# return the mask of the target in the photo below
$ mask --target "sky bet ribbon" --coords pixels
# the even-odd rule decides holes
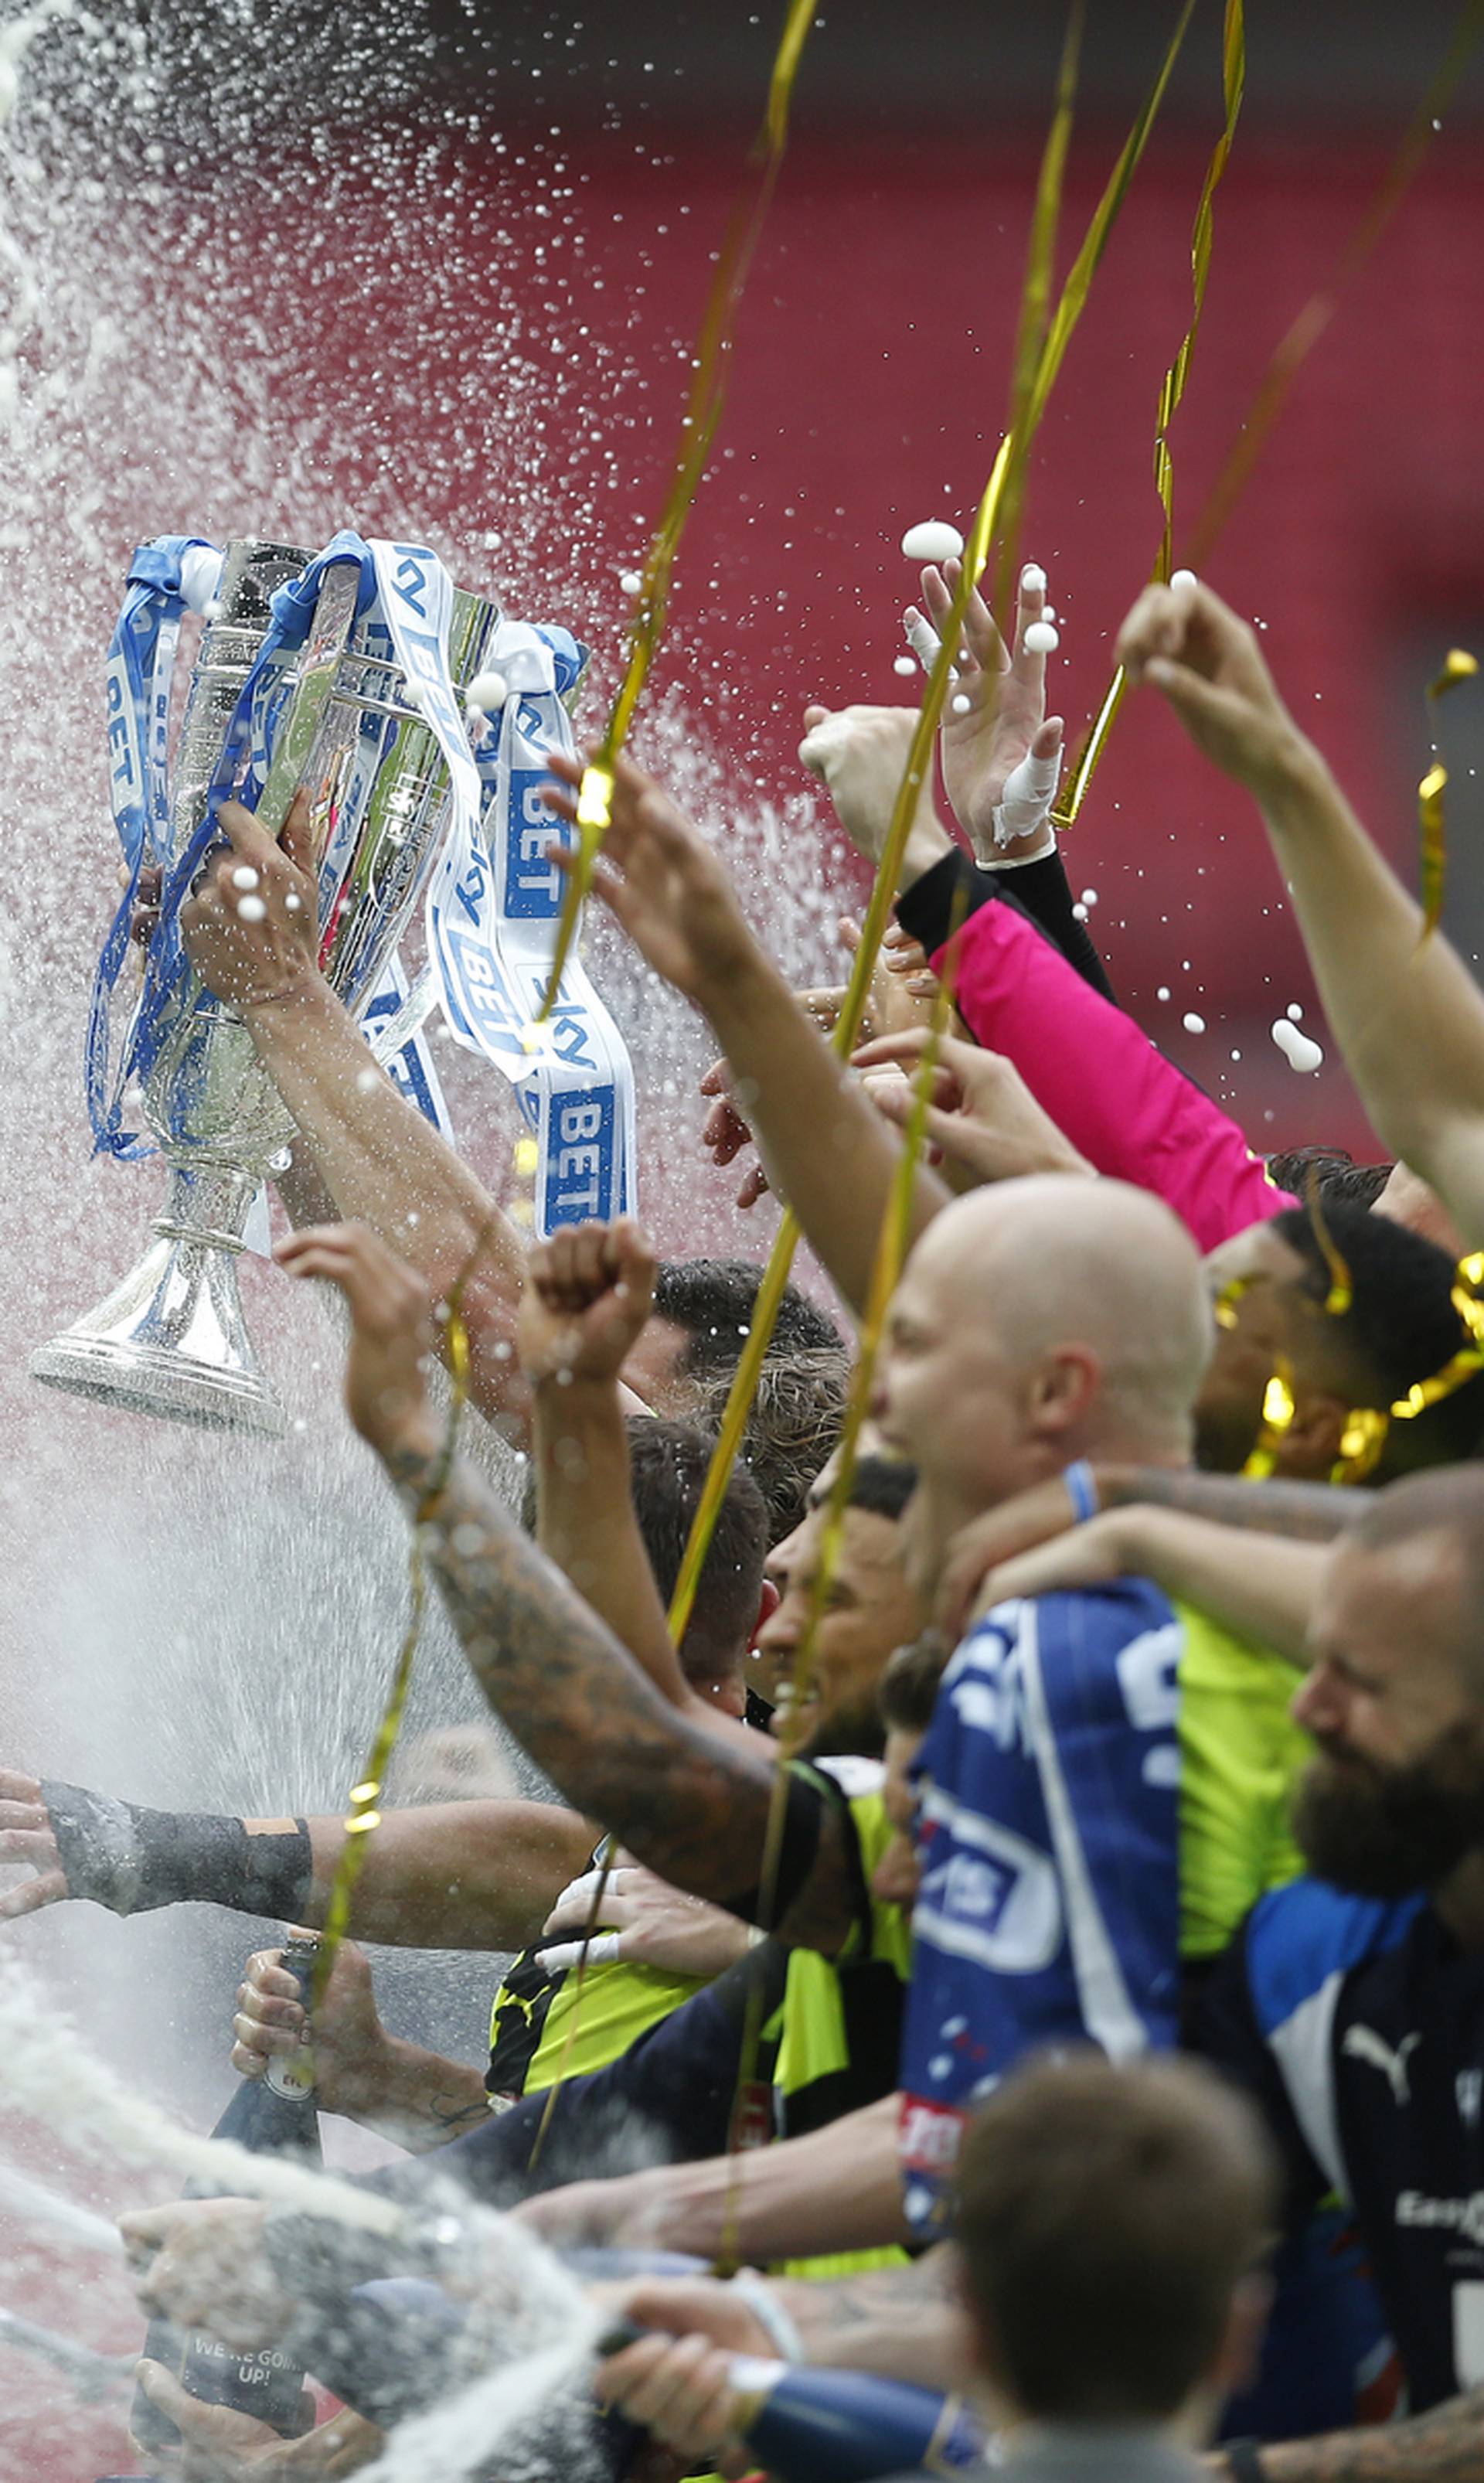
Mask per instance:
[[[126,890],[107,935],[94,980],[87,1042],[87,1087],[97,1146],[130,1158],[152,1151],[118,1126],[122,1079],[109,1103],[113,996],[129,948],[129,933],[141,869],[167,859],[169,844],[168,732],[172,674],[182,613],[189,606],[199,611],[214,594],[220,576],[221,553],[202,539],[165,535],[136,549],[128,569],[125,597],[109,647],[106,668],[109,783],[111,807],[128,878]]]
[[[586,664],[586,652],[566,632],[501,621],[485,653],[484,666],[503,677],[509,694],[475,753],[485,794],[480,837],[466,845],[446,841],[431,887],[427,914],[429,950],[446,1021],[457,1041],[498,1065],[514,1082],[522,1113],[539,1146],[534,1224],[543,1237],[564,1224],[631,1213],[635,1202],[636,1148],[633,1077],[623,1040],[573,951],[548,1022],[534,1029],[550,969],[563,900],[562,874],[545,859],[547,846],[573,834],[539,798],[553,747],[571,755],[576,747],[564,699]]]

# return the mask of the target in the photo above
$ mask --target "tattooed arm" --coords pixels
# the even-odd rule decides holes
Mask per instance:
[[[1331,1542],[1365,1514],[1368,1496],[1350,1487],[1319,1483],[1258,1481],[1196,1471],[1113,1466],[1095,1469],[1100,1507],[1111,1508],[1142,1503],[1173,1508],[1231,1527],[1316,1543]]]
[[[1263,2445],[1259,2454],[1265,2483],[1484,2483],[1484,2389],[1474,2389],[1448,2399],[1421,2415],[1400,2422],[1344,2431],[1293,2442]]]
[[[771,1753],[743,1735],[724,1740],[689,1713],[675,1708],[515,1521],[479,1475],[462,1458],[447,1466],[442,1429],[427,1400],[425,1375],[432,1334],[428,1288],[365,1228],[342,1225],[293,1236],[277,1253],[291,1271],[335,1282],[347,1299],[353,1323],[346,1390],[352,1420],[380,1455],[422,1535],[423,1546],[470,1666],[491,1706],[560,1790],[660,1876],[695,1895],[751,1915],[756,1907],[776,1772]],[[854,1920],[854,1893],[845,1832],[822,1795],[807,1780],[789,1775],[778,1883],[785,1937],[833,1952]]]

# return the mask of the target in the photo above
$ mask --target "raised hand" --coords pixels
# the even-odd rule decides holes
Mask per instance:
[[[362,1223],[344,1223],[304,1229],[277,1244],[273,1255],[288,1274],[332,1282],[345,1297],[353,1322],[345,1383],[346,1403],[357,1430],[381,1452],[402,1447],[430,1455],[442,1436],[428,1397],[427,1374],[433,1350],[433,1311],[428,1285]]]
[[[0,1769],[0,1866],[14,1864],[29,1865],[35,1876],[10,1888],[0,1888],[0,1920],[16,1919],[32,1911],[66,1900],[70,1895],[55,1834],[39,1780],[14,1771]]]
[[[806,734],[798,751],[802,763],[825,783],[841,825],[859,851],[875,865],[881,862],[917,721],[916,709],[855,705],[834,712],[816,705],[805,708]],[[952,841],[936,814],[931,767],[917,790],[899,883],[907,885],[951,849]]]
[[[285,2441],[267,2424],[228,2407],[211,2405],[190,2395],[163,2365],[146,2361],[139,2365],[139,2383],[146,2396],[175,2425],[181,2436],[180,2447],[147,2449],[151,2473],[166,2483],[331,2483],[375,2459],[383,2442],[382,2432],[347,2409],[296,2441]]]
[[[522,1369],[534,1385],[549,1380],[614,1382],[647,1323],[652,1308],[656,1263],[650,1243],[633,1219],[622,1217],[609,1224],[595,1222],[563,1228],[532,1251],[517,1326],[517,1348]]]
[[[1197,745],[1218,765],[1259,797],[1269,784],[1280,781],[1304,746],[1303,737],[1278,694],[1253,630],[1209,589],[1192,578],[1179,585],[1147,587],[1129,613],[1119,634],[1117,654],[1132,684],[1148,681],[1160,689]]]
[[[179,914],[185,950],[207,987],[233,1008],[251,1009],[299,998],[316,979],[317,918],[307,794],[302,790],[295,796],[278,841],[240,803],[224,802],[218,822],[231,849],[209,864]]]
[[[753,948],[753,937],[723,865],[698,829],[653,781],[624,755],[616,763],[611,822],[592,884],[655,972],[702,1005],[718,981],[732,973]],[[557,781],[541,788],[549,808],[573,822],[583,764],[552,751],[547,760]],[[569,873],[576,868],[576,852],[553,842],[546,858]]]
[[[1093,1169],[1036,1101],[1014,1064],[1005,1056],[949,1036],[939,1043],[933,1096],[926,1114],[926,1135],[945,1159],[964,1167],[974,1185],[1033,1173],[1061,1172],[1089,1176]],[[866,1075],[867,1090],[883,1116],[905,1128],[912,1112],[912,1078],[930,1038],[924,1028],[867,1043],[854,1055],[854,1065]],[[874,1080],[869,1073],[891,1066],[909,1074]]]
[[[1027,564],[1020,579],[1013,653],[1009,652],[977,587],[969,596],[958,657],[959,679],[944,708],[941,733],[941,757],[947,800],[983,864],[1026,857],[1047,841],[1049,813],[1057,783],[1063,730],[1061,717],[1046,718],[1046,655],[1025,647],[1026,630],[1046,613],[1046,574]],[[961,562],[952,559],[941,570],[932,565],[921,572],[924,601],[933,629],[941,632],[962,576]],[[921,616],[911,606],[906,617],[909,636]]]
[[[313,2045],[316,2088],[323,2108],[354,2117],[379,2096],[387,2040],[376,2008],[370,1962],[363,1948],[344,1940],[337,1949],[328,1987],[315,2014]],[[248,1962],[233,2019],[232,2068],[243,2077],[261,2078],[274,2057],[293,2059],[306,2040],[306,2014],[296,1978],[283,1969],[281,1948],[255,1953]]]
[[[751,1941],[748,1926],[734,1915],[684,1892],[623,1856],[608,1874],[603,1890],[600,1932],[589,1948],[589,1962],[639,1962],[672,1974],[715,1977],[746,1954]],[[581,1875],[564,1890],[543,1926],[539,1947],[549,1970],[576,1964],[601,1874],[596,1870]]]

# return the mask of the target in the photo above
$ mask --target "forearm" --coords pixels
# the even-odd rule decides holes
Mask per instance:
[[[945,2390],[963,2388],[972,2379],[971,2344],[958,2283],[956,2253],[945,2243],[913,2262],[843,2280],[816,2283],[801,2279],[772,2281],[780,2302],[797,2326],[806,2363],[845,2369],[858,2369]]]
[[[368,2064],[364,2073],[341,2072],[327,2098],[331,2108],[382,2134],[415,2154],[435,2149],[484,2125],[490,2116],[483,2070],[388,2036],[374,2064]]]
[[[805,2137],[702,2162],[671,2166],[634,2179],[646,2190],[644,2208],[653,2218],[655,2246],[715,2259],[727,2252],[747,2263],[874,2248],[911,2238],[904,2219],[896,2131],[899,2097],[891,2096]]]
[[[426,1554],[472,1670],[489,1701],[534,1759],[576,1806],[618,1836],[642,1862],[688,1892],[747,1913],[755,1905],[775,1777],[774,1760],[745,1734],[724,1740],[667,1703],[626,1651],[518,1528],[482,1479],[461,1458],[440,1487],[440,1441],[431,1421],[382,1455],[411,1511],[422,1511]],[[851,1918],[842,1845],[834,1819],[820,1814],[814,1843],[802,1846],[796,1874],[782,1874],[782,1904],[807,1892],[812,1906],[792,1936],[824,1944],[823,1928],[838,1942]]]
[[[1236,1125],[1159,1054],[1131,1020],[1089,985],[1023,915],[1001,903],[976,912],[955,943],[957,1007],[976,1041],[1012,1060],[1036,1101],[1072,1144],[1100,1173],[1143,1187],[1164,1198],[1205,1250],[1292,1202],[1269,1183]],[[944,971],[944,952],[939,951],[934,968]]]
[[[1324,1545],[1253,1534],[1172,1509],[1133,1507],[1112,1518],[1123,1549],[1125,1573],[1150,1577],[1173,1598],[1210,1614],[1230,1629],[1308,1668],[1307,1625],[1329,1552]]]
[[[1328,1543],[1360,1520],[1370,1501],[1366,1493],[1334,1485],[1259,1482],[1232,1476],[1205,1474],[1193,1468],[1174,1469],[1100,1464],[1094,1469],[1100,1508],[1113,1508],[1143,1504],[1178,1509],[1213,1520],[1229,1528],[1317,1543]]]
[[[612,1381],[542,1382],[535,1393],[533,1441],[538,1489],[538,1543],[643,1669],[667,1702],[679,1709],[699,1705],[680,1667],[633,1508],[627,1431],[616,1386]]]
[[[1281,871],[1289,888],[1326,1014],[1373,1125],[1386,1146],[1437,1188],[1473,1244],[1484,1241],[1484,996],[1441,932],[1422,943],[1422,914],[1368,838],[1317,752],[1296,735],[1288,759],[1259,795]]]
[[[861,1315],[868,1299],[879,1233],[900,1160],[901,1143],[832,1049],[821,1042],[787,986],[758,949],[750,958],[706,996],[706,1011],[729,1065],[738,1108],[752,1126],[775,1188],[786,1199],[843,1298]],[[919,1170],[908,1237],[909,1246],[947,1201],[948,1193],[930,1172]]]
[[[365,1840],[349,1926],[355,1936],[386,1945],[497,1951],[519,1949],[535,1938],[562,1889],[587,1863],[596,1835],[592,1824],[562,1804],[492,1800],[427,1804],[384,1811],[376,1834]],[[344,1821],[337,1816],[308,1821],[312,1868],[296,1918],[316,1929],[322,1925],[345,1839]]]
[[[528,1392],[513,1348],[515,1312],[524,1279],[525,1250],[518,1235],[458,1156],[376,1064],[348,1012],[325,984],[316,980],[301,994],[246,1011],[255,1048],[308,1146],[315,1170],[342,1218],[366,1223],[435,1286],[444,1290],[467,1269],[463,1307],[472,1345],[471,1392],[479,1408],[520,1443],[528,1419]],[[468,1268],[477,1242],[478,1264]]]
[[[1400,2422],[1334,2433],[1308,2440],[1263,2445],[1259,2455],[1267,2483],[1484,2483],[1484,2389],[1475,2389],[1449,2399],[1427,2413]]]

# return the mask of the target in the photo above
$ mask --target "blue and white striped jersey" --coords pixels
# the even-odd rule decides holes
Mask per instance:
[[[1178,1814],[1180,1628],[1165,1596],[1147,1580],[1130,1579],[998,1606],[965,1639],[948,1667],[917,1765],[922,1875],[902,2060],[902,2160],[908,2220],[924,2234],[941,2227],[964,2121],[974,2100],[1023,2054],[1047,2045],[1092,2041],[1116,2060],[1176,2044],[1179,2005]]]

